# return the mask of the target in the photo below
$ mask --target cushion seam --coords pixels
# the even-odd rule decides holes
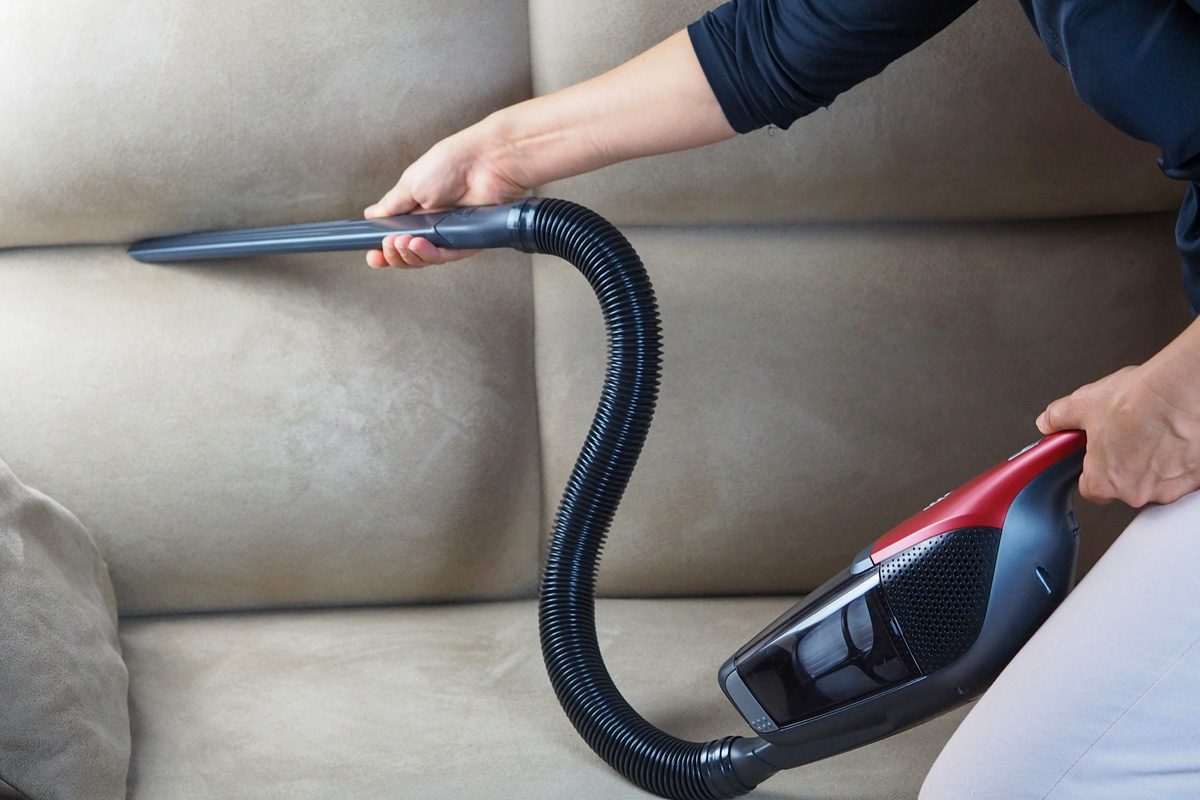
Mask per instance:
[[[18,795],[26,800],[33,800],[32,796],[22,790],[8,780],[0,773],[0,782],[18,794]]]

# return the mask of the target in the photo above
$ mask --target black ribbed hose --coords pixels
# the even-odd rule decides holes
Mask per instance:
[[[560,200],[541,200],[535,210],[531,227],[533,251],[562,257],[578,268],[593,288],[601,306],[608,337],[608,360],[602,395],[590,430],[567,484],[556,517],[540,593],[539,624],[542,649],[551,683],[571,722],[596,753],[633,783],[660,796],[684,800],[736,797],[752,789],[734,771],[732,749],[739,736],[697,744],[664,733],[640,716],[619,693],[608,672],[598,646],[594,614],[597,565],[605,537],[640,453],[653,416],[660,379],[661,335],[656,300],[644,266],[624,236],[602,217],[578,205]]]

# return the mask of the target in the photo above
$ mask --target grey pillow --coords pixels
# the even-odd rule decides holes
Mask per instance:
[[[5,463],[0,460],[0,797],[22,797],[31,800],[122,800],[125,796],[130,753],[127,672],[120,652],[114,596],[107,568],[89,533],[71,513],[51,499],[19,482]]]

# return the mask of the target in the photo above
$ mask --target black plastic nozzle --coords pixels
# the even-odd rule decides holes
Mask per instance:
[[[458,249],[510,247],[528,252],[532,249],[530,226],[533,212],[540,200],[536,198],[526,198],[513,203],[489,206],[455,208],[447,211],[403,215],[375,219],[353,220],[174,235],[141,240],[130,247],[128,253],[139,262],[156,263],[253,256],[286,253],[364,250],[379,248],[386,235],[409,234],[426,238],[436,246]]]

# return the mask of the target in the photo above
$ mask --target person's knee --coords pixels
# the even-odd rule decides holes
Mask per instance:
[[[1171,688],[1165,677],[1182,669],[1182,654],[1193,651],[1200,636],[1200,609],[1179,599],[1189,596],[1195,574],[1180,557],[1200,529],[1200,495],[1198,491],[1169,505],[1150,507],[1141,513],[1060,608],[1031,639],[964,720],[933,765],[920,792],[920,800],[1040,800],[1053,790],[1055,799],[1100,797],[1079,766],[1085,753],[1095,752],[1102,737],[1112,752],[1139,752],[1143,764],[1153,764],[1155,755],[1169,750],[1151,734],[1156,725],[1149,716],[1136,731],[1129,709],[1137,703],[1148,709],[1148,687]],[[1186,720],[1200,718],[1198,705],[1177,691],[1165,707],[1184,716],[1159,711],[1165,731],[1191,728]],[[1200,790],[1175,795],[1140,791],[1150,784],[1146,774],[1132,773],[1121,783],[1126,797],[1200,796]],[[1137,750],[1148,741],[1154,746],[1143,751]],[[1195,685],[1194,678],[1177,685]],[[1103,630],[1094,622],[1103,618]]]
[[[1041,784],[1040,780],[1032,781],[1030,774],[1009,769],[1010,759],[1001,756],[970,733],[963,735],[955,733],[932,766],[924,781],[919,794],[919,800],[1019,800],[1023,798],[1038,797],[1035,787]]]

